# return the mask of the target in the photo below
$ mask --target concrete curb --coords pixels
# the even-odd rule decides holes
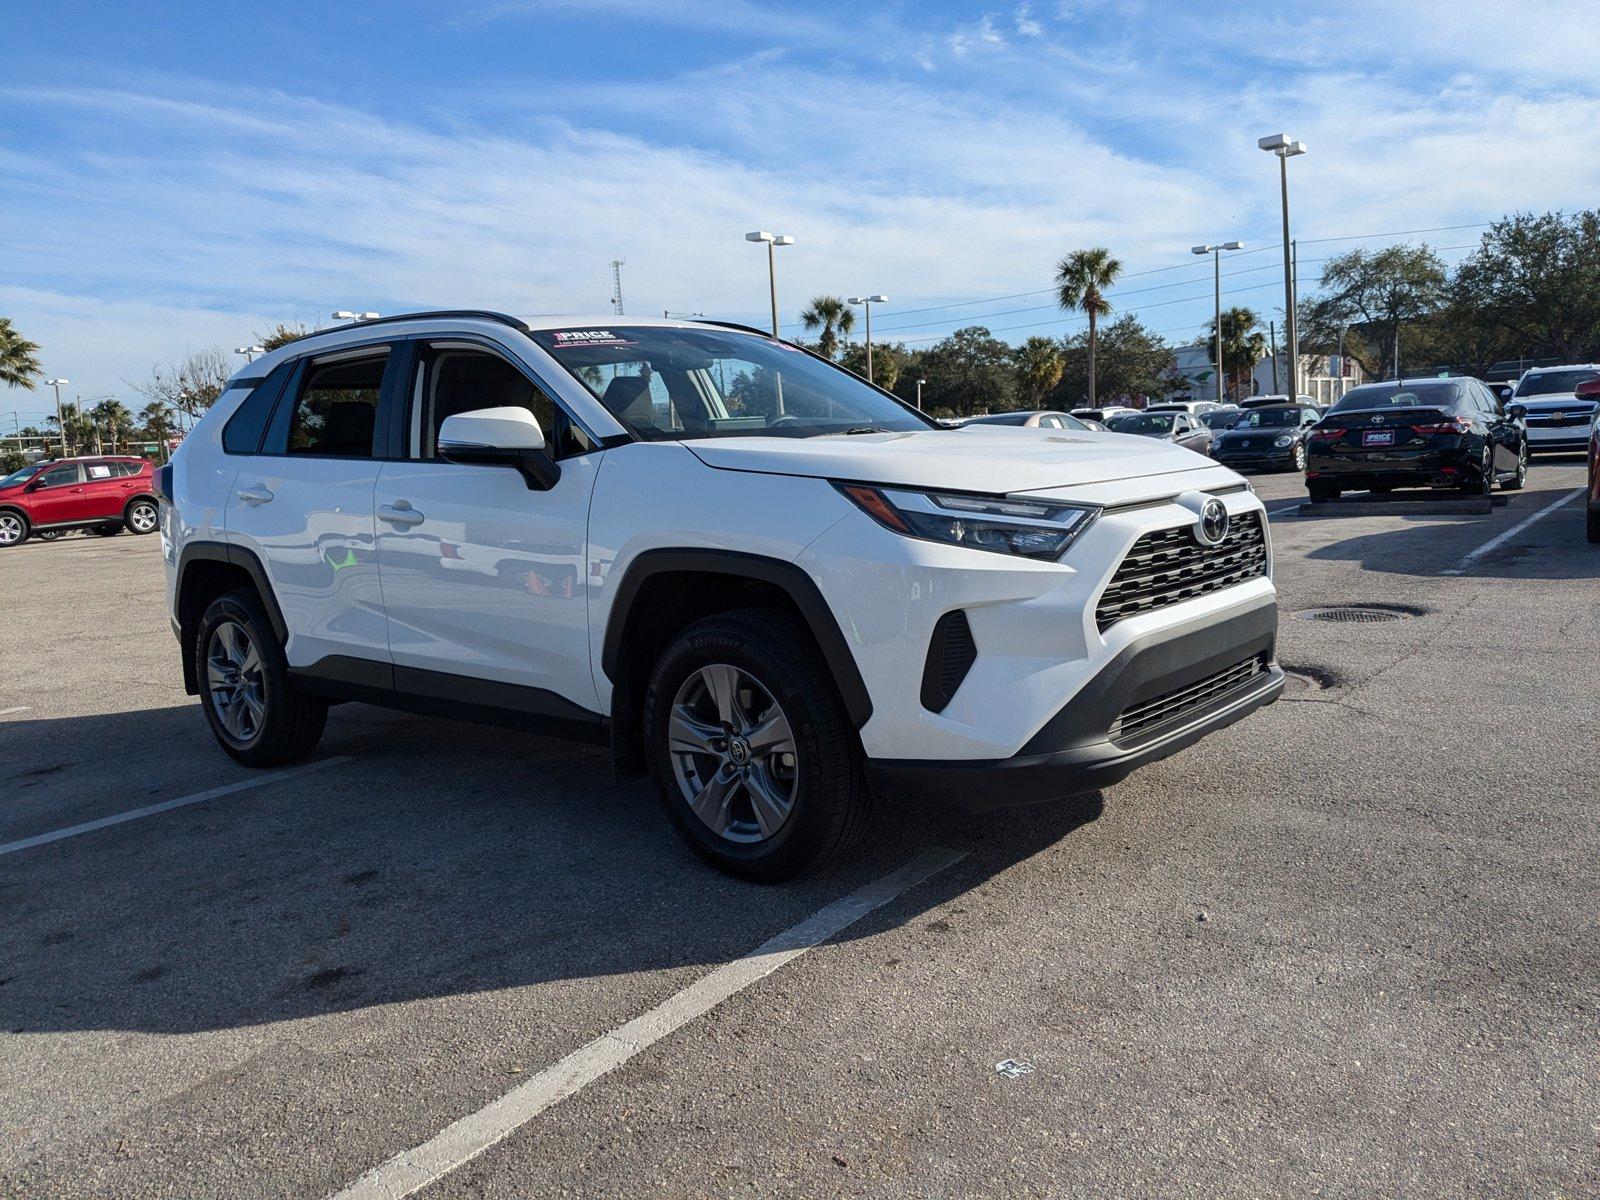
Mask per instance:
[[[1509,501],[1505,496],[1438,499],[1337,500],[1320,503],[1304,502],[1294,512],[1303,517],[1479,515],[1490,515],[1495,508],[1508,506]]]

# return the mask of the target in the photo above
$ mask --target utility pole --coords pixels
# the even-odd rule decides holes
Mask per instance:
[[[61,447],[63,457],[67,457],[68,453],[65,424],[61,407],[60,394],[60,387],[71,382],[66,378],[52,378],[44,381],[47,385],[52,386],[54,392],[56,412],[60,434]]]
[[[621,277],[621,269],[626,261],[615,257],[610,263],[613,279],[613,293],[611,299],[614,314],[619,316],[624,315],[624,307]]]

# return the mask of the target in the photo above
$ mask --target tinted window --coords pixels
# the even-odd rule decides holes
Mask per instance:
[[[81,466],[77,463],[71,463],[50,468],[41,475],[39,482],[41,487],[47,488],[79,483],[81,479]]]
[[[1442,382],[1437,383],[1380,384],[1358,387],[1345,394],[1329,411],[1342,412],[1399,407],[1434,406],[1449,406],[1457,398],[1457,384]]]
[[[1265,408],[1246,411],[1239,415],[1231,427],[1237,429],[1298,427],[1302,420],[1302,411],[1294,408]]]
[[[388,350],[366,357],[313,364],[307,369],[291,416],[286,447],[287,454],[363,458],[372,456],[376,414]]]
[[[973,418],[966,423],[970,424],[989,424],[1012,425],[1025,425],[1030,414],[1025,412],[998,414],[981,416]]]
[[[1175,418],[1165,414],[1150,414],[1140,413],[1113,417],[1107,423],[1110,430],[1120,433],[1153,436],[1163,436],[1172,432]]]
[[[433,349],[419,363],[422,403],[420,410],[414,411],[411,438],[414,458],[435,458],[439,429],[447,417],[486,408],[517,407],[529,410],[538,421],[552,454],[558,458],[593,450],[593,443],[523,372],[499,356],[485,351]]]
[[[739,436],[811,437],[859,430],[920,431],[938,426],[853,375],[801,350],[763,336],[711,329],[615,326],[600,328],[536,331],[531,337],[580,382],[635,436],[649,440]]]
[[[1516,395],[1520,397],[1570,393],[1580,384],[1600,377],[1600,372],[1593,369],[1574,369],[1549,371],[1528,375],[1518,384]]]
[[[252,390],[224,427],[223,444],[226,453],[254,454],[258,452],[263,434],[279,394],[296,366],[294,360],[282,364]]]

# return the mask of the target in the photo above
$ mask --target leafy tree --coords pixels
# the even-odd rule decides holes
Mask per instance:
[[[1097,319],[1109,313],[1112,307],[1104,294],[1122,273],[1123,265],[1104,248],[1076,250],[1060,260],[1056,267],[1057,299],[1061,309],[1083,311],[1088,317],[1087,395],[1090,407],[1095,405],[1097,392],[1096,381]]]
[[[987,327],[971,326],[957,331],[923,352],[918,365],[928,382],[923,395],[924,409],[942,415],[969,415],[985,411],[1005,411],[1015,407],[1016,379],[1011,363],[1011,348],[1004,342],[993,337]]]
[[[1036,409],[1043,407],[1044,399],[1060,384],[1065,368],[1065,360],[1060,343],[1043,335],[1028,338],[1014,353],[1019,388],[1025,397],[1026,407]]]
[[[831,359],[836,357],[840,347],[842,338],[848,337],[854,326],[854,312],[842,297],[823,295],[814,298],[801,314],[801,320],[808,332],[816,332],[816,347],[819,353]]]
[[[893,392],[905,369],[910,357],[903,344],[889,343],[875,343],[873,347],[873,381],[877,386]],[[845,346],[839,360],[841,365],[864,378],[867,373],[865,343],[851,343]]]
[[[272,351],[319,330],[320,326],[307,326],[302,323],[280,322],[264,333],[258,331],[255,335],[255,343],[267,351]]]
[[[190,355],[179,363],[155,367],[149,380],[130,385],[149,401],[165,405],[172,410],[197,417],[209,409],[220,396],[233,369],[229,359],[220,348],[211,348]]]
[[[174,435],[176,429],[173,411],[165,405],[157,402],[151,402],[143,407],[138,415],[138,420],[147,440],[164,442]]]
[[[1206,343],[1211,361],[1222,371],[1228,395],[1237,400],[1257,365],[1268,353],[1267,337],[1258,329],[1258,318],[1252,310],[1244,307],[1231,307],[1220,314],[1223,364],[1216,364],[1217,320],[1209,323]]]
[[[1501,347],[1509,354],[1550,355],[1569,361],[1583,361],[1600,348],[1600,209],[1565,216],[1559,213],[1515,214],[1496,222],[1482,235],[1478,249],[1460,264],[1450,290],[1447,335],[1458,339],[1500,330],[1505,340]]]
[[[1099,331],[1096,358],[1098,394],[1105,402],[1134,400],[1140,397],[1160,399],[1184,390],[1186,384],[1177,370],[1174,354],[1166,342],[1130,313]],[[1089,338],[1085,330],[1062,342],[1064,369],[1061,381],[1049,399],[1052,406],[1063,408],[1083,407],[1088,394]]]
[[[9,318],[0,317],[0,382],[7,386],[33,391],[42,372],[37,355],[40,347],[17,332]]]
[[[1447,277],[1442,259],[1428,246],[1395,245],[1376,250],[1358,248],[1328,260],[1322,272],[1323,294],[1304,307],[1301,351],[1326,354],[1335,352],[1341,330],[1355,329],[1356,337],[1345,334],[1345,353],[1374,378],[1392,375],[1396,337],[1404,326],[1431,314],[1445,297]]]

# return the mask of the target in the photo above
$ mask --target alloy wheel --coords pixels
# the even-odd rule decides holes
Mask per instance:
[[[799,769],[796,741],[790,721],[767,687],[748,672],[732,665],[712,664],[695,671],[680,686],[672,706],[668,728],[668,747],[681,798],[699,821],[711,832],[730,841],[747,844],[763,842],[778,834],[791,815],[797,794]]]
[[[1516,481],[1519,487],[1525,484],[1529,465],[1529,452],[1526,442],[1521,446],[1516,475]]]
[[[128,515],[129,522],[135,531],[141,533],[148,533],[153,531],[158,523],[158,515],[154,506],[147,503],[138,503],[131,508]]]
[[[22,540],[23,532],[23,525],[20,518],[10,513],[0,513],[0,545],[12,545]]]
[[[249,744],[260,733],[265,715],[265,687],[263,663],[247,631],[239,623],[230,620],[219,623],[212,632],[206,658],[206,684],[217,717],[230,737],[240,744]]]

